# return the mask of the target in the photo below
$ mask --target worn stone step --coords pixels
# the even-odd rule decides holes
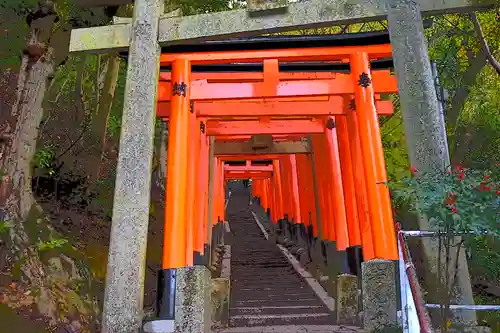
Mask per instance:
[[[276,326],[265,326],[243,327],[233,327],[221,330],[215,333],[355,333],[362,332],[359,328],[343,326],[329,325],[290,325]]]
[[[241,307],[254,306],[257,304],[263,306],[282,306],[299,305],[304,306],[311,305],[309,306],[321,305],[320,301],[315,297],[309,297],[311,298],[291,299],[293,298],[287,299],[288,298],[274,299],[270,300],[266,298],[262,299],[252,299],[248,298],[244,299],[232,299],[230,308],[237,307]]]
[[[249,327],[254,326],[277,325],[303,325],[314,324],[318,325],[325,324],[331,324],[331,315],[328,313],[318,313],[314,314],[300,314],[278,315],[235,315],[230,317],[230,327],[237,327],[245,326]]]
[[[281,315],[304,314],[309,314],[324,313],[324,307],[321,305],[310,305],[306,306],[302,305],[286,306],[256,306],[242,307],[236,307],[230,309],[230,316],[247,315]]]
[[[252,300],[253,299],[276,300],[292,300],[309,299],[317,297],[313,292],[278,292],[274,290],[272,291],[263,291],[265,292],[260,291],[245,293],[244,294],[242,289],[238,296],[241,295],[245,297],[244,299]],[[243,298],[236,298],[235,300],[243,299]]]
[[[292,305],[323,305],[320,301],[316,299],[315,295],[307,294],[295,294],[275,293],[271,295],[281,295],[280,297],[276,296],[272,297],[262,293],[246,293],[242,290],[239,295],[233,299],[234,303],[249,301],[260,301],[262,306],[274,305],[278,306],[278,303],[291,302],[295,303]],[[287,296],[289,295],[295,295],[293,296]],[[302,301],[305,304],[301,304]],[[283,306],[281,303],[279,306]],[[313,301],[317,301],[314,303]]]
[[[245,294],[264,294],[268,293],[281,294],[300,293],[309,294],[309,288],[304,287],[302,288],[298,287],[294,288],[285,288],[280,286],[272,287],[259,287],[253,284],[243,284],[233,283],[232,286],[234,288],[238,288],[238,290]]]

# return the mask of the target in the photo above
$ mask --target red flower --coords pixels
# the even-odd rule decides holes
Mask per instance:
[[[491,186],[485,185],[484,188],[485,191],[490,191],[491,188],[489,187]]]
[[[455,206],[452,206],[451,209],[452,213],[457,214],[457,210]]]
[[[465,173],[462,171],[461,171],[458,176],[459,179],[462,180],[465,178]]]
[[[486,175],[482,178],[485,180],[488,180],[489,178],[490,177]]]
[[[410,169],[411,174],[414,176],[416,175],[417,170],[415,166],[411,166]]]
[[[500,190],[495,191],[496,194],[499,195],[500,195]]]
[[[453,205],[456,201],[456,195],[452,193],[449,193],[447,198],[444,203],[448,205]]]

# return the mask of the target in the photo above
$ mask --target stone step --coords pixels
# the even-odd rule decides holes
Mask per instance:
[[[234,302],[238,302],[251,301],[257,300],[262,302],[262,305],[274,305],[279,302],[287,302],[292,303],[292,302],[296,305],[301,305],[301,302],[307,303],[307,305],[321,305],[321,302],[315,298],[317,296],[310,294],[296,294],[293,296],[287,296],[291,294],[281,293],[277,291],[273,291],[273,295],[277,295],[281,294],[281,297],[276,296],[274,297],[270,297],[263,293],[258,294],[249,292],[241,291],[238,296],[233,299]],[[311,304],[312,300],[316,300],[316,303]],[[263,304],[267,302],[269,304]]]
[[[353,327],[330,325],[292,325],[276,326],[265,326],[243,327],[234,327],[221,330],[215,333],[355,333],[362,332],[359,328]]]
[[[313,292],[278,292],[274,290],[272,291],[263,291],[265,292],[259,291],[255,292],[251,291],[248,293],[243,293],[243,289],[239,294],[243,295],[245,299],[252,300],[250,299],[273,300],[281,300],[279,299],[288,300],[292,300],[309,299],[317,297]],[[233,300],[239,300],[244,298],[236,298]]]
[[[246,327],[273,325],[288,325],[331,324],[331,315],[328,313],[318,313],[314,314],[300,314],[278,315],[238,315],[230,316],[230,326],[235,327],[248,326]]]
[[[324,307],[321,305],[312,305],[306,306],[302,305],[288,306],[256,306],[242,307],[235,307],[230,309],[230,316],[247,315],[282,315],[305,314],[309,314],[324,313]]]
[[[257,306],[255,305],[263,306],[290,306],[294,305],[307,306],[311,306],[322,305],[322,303],[315,297],[295,299],[291,298],[284,298],[279,299],[274,299],[270,300],[266,298],[258,299],[253,299],[249,298],[243,299],[232,299],[230,308],[239,307]]]
[[[259,293],[263,294],[272,292],[277,294],[280,293],[282,294],[287,293],[307,293],[310,289],[306,286],[297,286],[293,287],[293,286],[289,287],[280,285],[274,286],[262,287],[262,283],[260,286],[256,284],[245,283],[241,283],[233,282],[232,285],[233,288],[236,288],[246,294],[253,293]]]

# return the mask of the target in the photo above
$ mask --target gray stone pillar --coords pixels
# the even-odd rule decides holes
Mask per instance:
[[[397,294],[396,283],[395,262],[386,260],[375,259],[368,261],[362,263],[362,279],[363,319],[364,329],[371,333],[372,330],[397,326]]]
[[[128,333],[137,332],[141,326],[143,307],[145,265],[149,212],[153,149],[153,140],[155,128],[156,99],[158,80],[159,47],[157,42],[159,17],[163,10],[163,0],[136,0],[132,22],[132,34],[130,47],[122,122],[114,201],[105,295],[103,310],[102,333]]]
[[[359,306],[358,283],[359,280],[357,276],[346,274],[342,274],[337,277],[336,307],[337,317],[337,325],[351,325],[353,326],[358,325],[359,311],[358,304]]]
[[[195,266],[191,267],[177,268],[176,296],[175,305],[175,333],[203,333],[210,332],[211,320],[211,313],[209,304],[211,297],[211,272],[204,266]]]
[[[436,93],[420,11],[416,2],[412,0],[385,0],[389,3],[388,14],[389,29],[393,53],[394,65],[397,78],[403,118],[408,145],[408,150],[411,164],[419,171],[425,171],[444,170],[449,164],[450,159],[448,153],[446,133],[441,125],[442,115]]]
[[[389,30],[393,52],[393,56],[401,104],[401,109],[404,122],[408,153],[411,165],[417,169],[417,173],[444,170],[449,167],[450,161],[446,134],[443,117],[437,97],[424,31],[421,14],[419,8],[418,3],[412,0],[386,0],[388,7],[388,14]],[[452,301],[456,304],[474,304],[469,272],[464,251],[460,256],[456,285],[454,292],[458,297]],[[436,273],[438,248],[436,242],[429,240],[423,240],[424,251],[428,260],[427,265],[432,273]],[[478,322],[474,311],[464,311],[456,316],[454,320],[474,325]],[[425,217],[419,217],[420,229],[428,231],[431,227]],[[428,283],[435,278],[427,277]]]

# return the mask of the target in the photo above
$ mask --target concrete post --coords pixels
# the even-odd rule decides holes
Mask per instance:
[[[342,274],[337,277],[336,309],[337,315],[337,325],[351,325],[353,326],[358,325],[359,311],[358,282],[359,280],[357,276],[346,274]]]
[[[153,140],[155,128],[156,99],[158,79],[159,46],[157,42],[158,36],[158,21],[163,9],[163,0],[136,0],[132,22],[132,35],[130,44],[126,86],[114,199],[113,213],[103,313],[102,332],[111,333],[138,332],[142,319],[147,236],[149,215],[151,176],[152,172]]]
[[[437,97],[431,65],[429,58],[420,9],[418,3],[412,0],[386,0],[388,7],[388,14],[389,30],[393,52],[393,56],[399,91],[410,163],[417,169],[417,173],[445,170],[450,165],[446,132],[443,125],[444,121]],[[461,252],[455,291],[456,299],[452,301],[456,304],[474,304],[469,272],[465,254]],[[427,265],[432,273],[436,274],[438,247],[435,241],[424,240],[424,250],[428,260]],[[473,325],[477,324],[475,311],[456,313],[455,321]],[[428,231],[431,227],[425,217],[420,217],[420,228]]]
[[[364,329],[369,332],[376,329],[388,328],[397,326],[397,296],[395,266],[395,262],[387,260],[375,259],[362,263],[362,281],[363,313],[363,319]]]
[[[211,320],[211,308],[209,305],[211,298],[211,272],[204,266],[194,266],[190,267],[176,268],[177,278],[175,308],[175,333],[201,333],[210,332]]]

